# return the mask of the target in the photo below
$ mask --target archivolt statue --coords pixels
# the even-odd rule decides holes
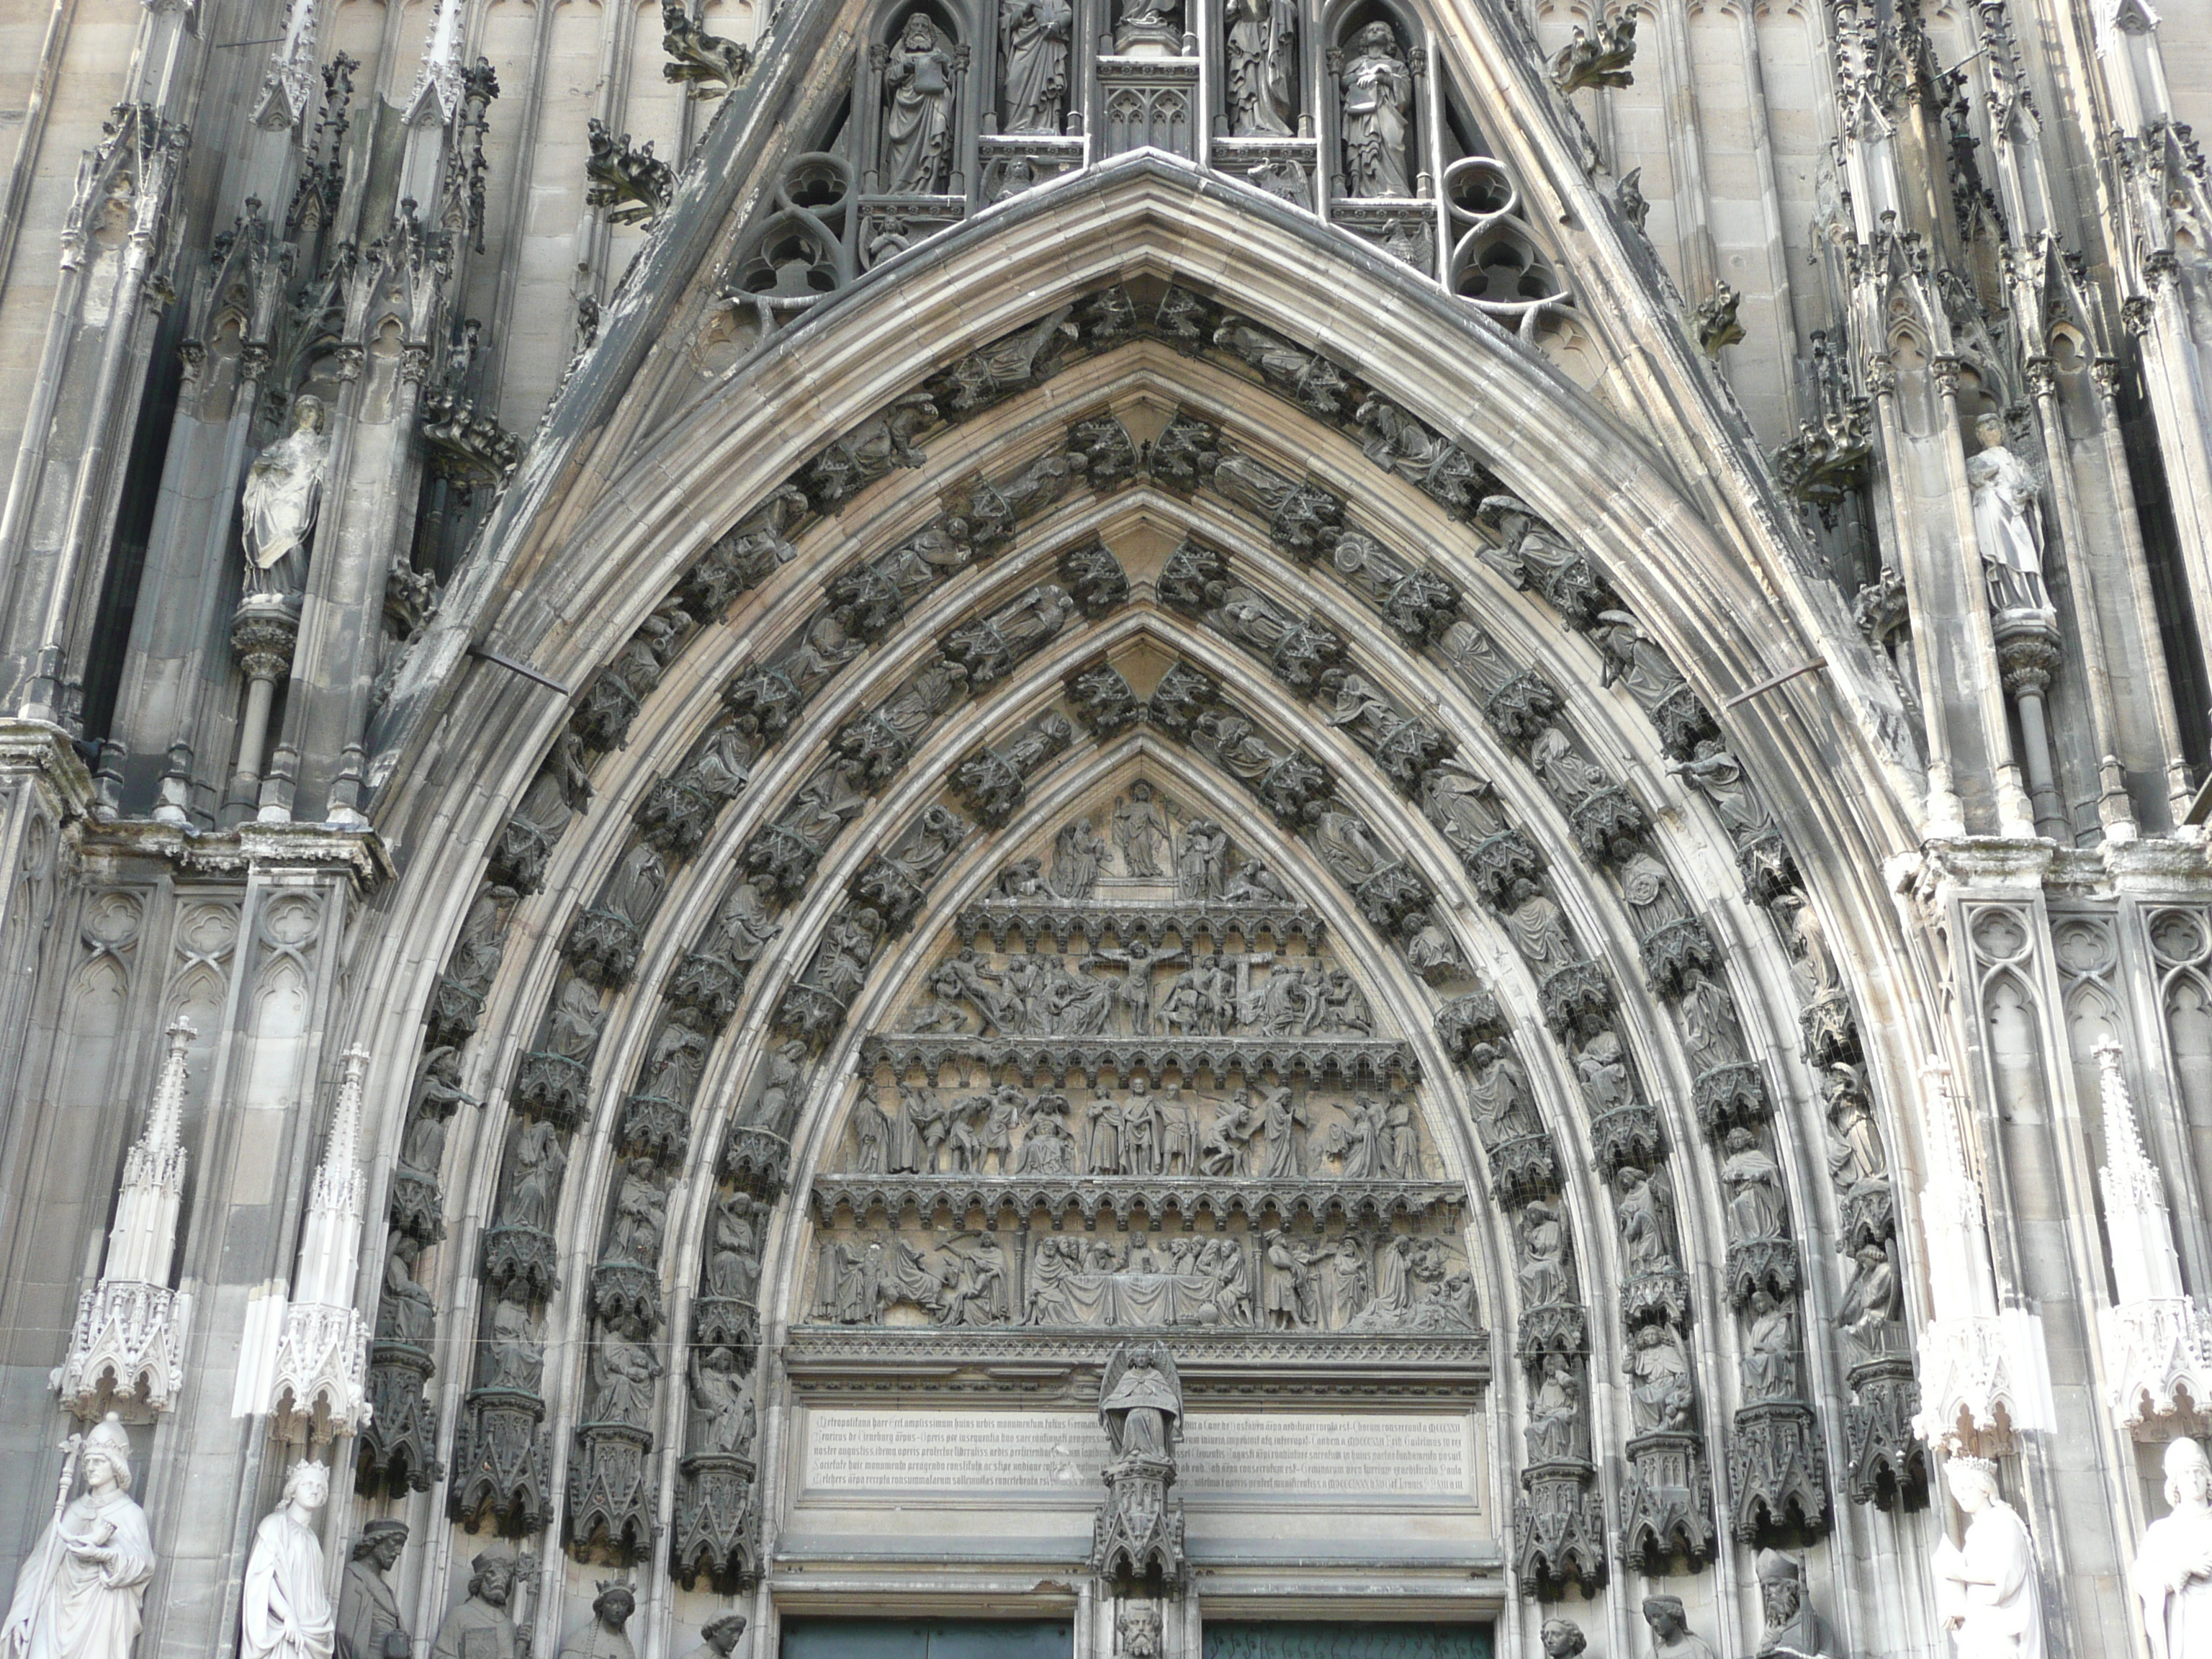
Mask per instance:
[[[260,452],[250,468],[242,496],[242,532],[246,564],[246,590],[252,594],[289,599],[305,587],[307,543],[315,523],[329,454],[323,403],[310,395],[295,400],[293,430]]]

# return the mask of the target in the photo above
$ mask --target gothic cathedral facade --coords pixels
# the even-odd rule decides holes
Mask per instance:
[[[0,1652],[8,1659],[1870,1659],[2212,1658],[2212,178],[2191,125],[2212,117],[2212,0],[22,0],[0,88],[14,156],[0,216]]]

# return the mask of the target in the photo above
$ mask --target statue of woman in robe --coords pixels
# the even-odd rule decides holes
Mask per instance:
[[[1004,94],[1001,107],[1001,131],[1006,133],[1060,134],[1067,93],[1066,72],[1073,13],[1067,0],[1000,0],[1001,58]]]
[[[2033,466],[2006,447],[2004,422],[1996,414],[1984,414],[1975,423],[1982,449],[1966,460],[1966,471],[1976,538],[1992,609],[2049,611],[2053,608],[2044,579],[2042,530],[2039,516],[2040,480]]]
[[[326,1590],[323,1552],[311,1520],[329,1498],[329,1474],[324,1464],[302,1460],[292,1466],[284,1485],[281,1506],[259,1522],[247,1563],[241,1599],[240,1659],[330,1659],[336,1644],[336,1617]]]
[[[1378,21],[1361,29],[1354,39],[1341,77],[1344,164],[1347,191],[1353,198],[1403,198],[1412,195],[1407,159],[1412,76],[1392,27]]]
[[[1772,1157],[1759,1147],[1756,1138],[1749,1130],[1740,1127],[1729,1133],[1724,1144],[1726,1155],[1719,1175],[1727,1194],[1728,1226],[1731,1237],[1747,1239],[1780,1237],[1786,1232],[1779,1167]]]
[[[79,1462],[86,1489],[54,1517],[20,1571],[4,1625],[0,1625],[0,1654],[7,1659],[128,1659],[139,1631],[143,1595],[156,1565],[144,1512],[130,1496],[129,1441],[118,1415],[112,1413],[85,1435]]]
[[[951,52],[933,21],[918,11],[908,18],[898,44],[890,51],[884,71],[886,105],[884,126],[884,190],[892,194],[932,194],[944,189],[948,173],[953,100]]]
[[[1228,113],[1232,137],[1291,137],[1296,68],[1295,9],[1290,0],[1227,0],[1224,15],[1228,74]]]
[[[325,407],[319,398],[304,395],[295,400],[293,430],[260,452],[250,468],[241,496],[242,532],[246,564],[246,589],[252,595],[292,599],[304,591],[308,539],[315,524],[330,445],[325,432]]]
[[[1996,1492],[1994,1465],[1976,1457],[1952,1456],[1943,1465],[1947,1485],[1966,1521],[1963,1542],[1955,1544],[1947,1534],[1938,1541],[1934,1561],[1938,1612],[1944,1627],[1952,1633],[1959,1659],[2044,1659],[2046,1651],[2039,1580],[2033,1540],[2020,1516]]]
[[[2165,1494],[2172,1512],[2149,1524],[2130,1573],[2154,1659],[2184,1659],[2212,1650],[2212,1466],[2198,1441],[2185,1437],[2170,1442],[2164,1455]]]

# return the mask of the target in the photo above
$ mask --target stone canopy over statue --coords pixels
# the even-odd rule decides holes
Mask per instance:
[[[317,516],[328,459],[329,441],[325,431],[325,407],[319,398],[303,395],[294,402],[292,431],[264,449],[251,465],[244,488],[241,504],[241,529],[246,568],[245,586],[249,595],[292,599],[305,590],[308,545]]]

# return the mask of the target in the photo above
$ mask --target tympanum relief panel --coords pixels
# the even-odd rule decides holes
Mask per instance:
[[[1242,847],[1205,806],[1140,777],[1063,823],[1036,854],[1011,857],[986,895],[961,913],[912,994],[861,1045],[858,1082],[812,1196],[817,1233],[800,1324],[877,1329],[1178,1330],[1335,1337],[1403,1334],[1478,1337],[1483,1322],[1462,1231],[1464,1193],[1423,1117],[1418,1062],[1330,944],[1323,921],[1264,860]]]

